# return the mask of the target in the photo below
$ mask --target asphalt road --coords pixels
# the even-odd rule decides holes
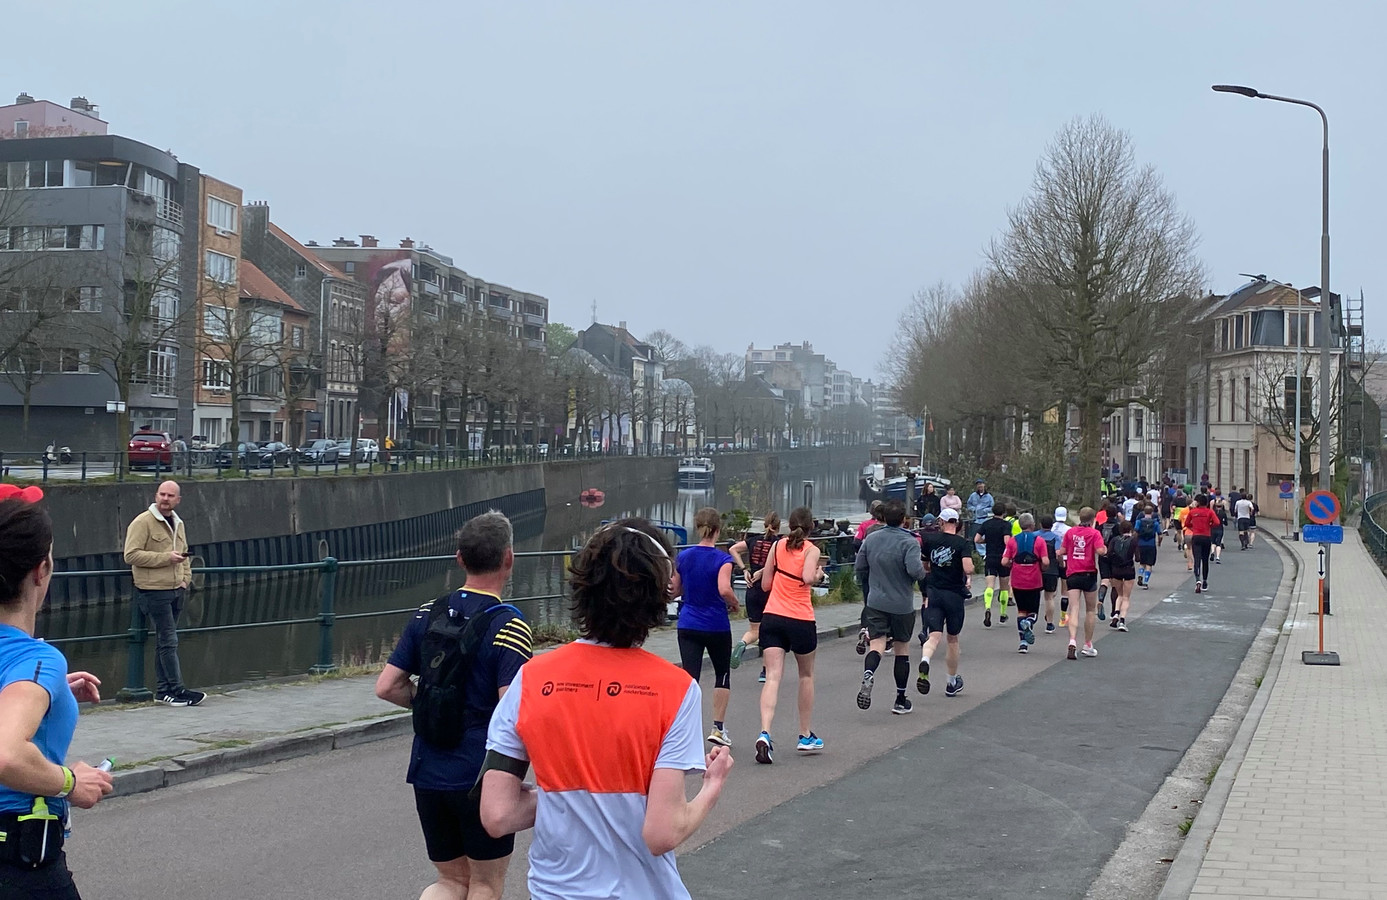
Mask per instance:
[[[729,721],[737,764],[729,790],[679,862],[694,897],[857,897],[867,888],[873,897],[1080,897],[1218,704],[1274,597],[1281,567],[1273,549],[1262,546],[1246,554],[1234,550],[1212,574],[1213,593],[1196,597],[1179,561],[1168,552],[1149,592],[1138,592],[1128,635],[1100,626],[1098,659],[1064,660],[1065,638],[1040,636],[1031,655],[1017,655],[1013,624],[985,629],[971,608],[963,636],[964,695],[912,694],[917,710],[908,717],[891,716],[890,661],[883,664],[872,710],[859,711],[854,701],[862,664],[848,639],[821,645],[816,730],[828,744],[822,756],[796,758],[791,749],[795,726],[790,684],[782,685],[776,765],[758,767],[752,759],[757,691],[755,664],[736,671]],[[113,798],[76,818],[68,859],[86,896],[114,900],[196,896],[210,899],[415,897],[431,880],[409,792],[403,781],[408,741],[396,739],[127,798]],[[507,896],[524,897],[523,836],[508,881]]]

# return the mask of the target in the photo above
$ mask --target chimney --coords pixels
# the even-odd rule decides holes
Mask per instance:
[[[23,104],[34,103],[35,99],[26,92],[21,92],[16,98],[15,103],[16,105]]]
[[[308,240],[305,245],[307,247],[317,247],[319,246],[316,241],[312,240]]]
[[[403,249],[413,249],[415,242],[411,238],[407,237],[400,241],[399,247]]]
[[[79,96],[71,99],[70,104],[70,108],[75,111],[94,117],[98,114],[98,107],[90,102],[85,97]]]
[[[359,235],[362,248],[378,248],[378,240],[374,235]]]
[[[354,247],[358,246],[356,242],[348,240],[343,237],[339,237],[333,241],[333,247]]]

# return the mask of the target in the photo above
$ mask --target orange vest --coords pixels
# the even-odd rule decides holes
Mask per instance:
[[[575,791],[647,794],[661,746],[675,719],[693,681],[684,670],[640,648],[620,649],[576,641],[533,659],[525,665],[516,730],[530,755],[538,786],[547,792]]]
[[[805,556],[812,545],[807,539],[798,550],[788,549],[788,539],[783,539],[775,546],[775,571],[771,589],[765,609],[766,613],[804,621],[815,621],[811,587],[802,581]]]

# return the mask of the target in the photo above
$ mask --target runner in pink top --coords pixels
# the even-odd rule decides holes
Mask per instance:
[[[1020,638],[1018,652],[1027,653],[1034,642],[1034,626],[1037,619],[1044,580],[1042,570],[1051,567],[1046,542],[1037,534],[1034,516],[1030,513],[1022,513],[1017,520],[1022,532],[1006,539],[1002,564],[1010,567],[1012,592],[1017,606],[1017,625]]]
[[[1077,655],[1096,658],[1097,652],[1092,643],[1097,617],[1098,557],[1106,553],[1101,534],[1094,528],[1095,510],[1087,506],[1080,510],[1080,524],[1067,530],[1062,538],[1061,553],[1065,568],[1071,609],[1068,624],[1070,636],[1068,647],[1068,659],[1077,659]],[[1085,642],[1081,652],[1077,647],[1077,605],[1081,596],[1084,601],[1084,622]]]

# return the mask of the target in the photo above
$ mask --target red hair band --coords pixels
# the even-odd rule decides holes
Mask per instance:
[[[38,503],[44,496],[42,489],[36,485],[23,488],[13,484],[0,484],[0,501],[8,500],[13,498],[25,503]]]

